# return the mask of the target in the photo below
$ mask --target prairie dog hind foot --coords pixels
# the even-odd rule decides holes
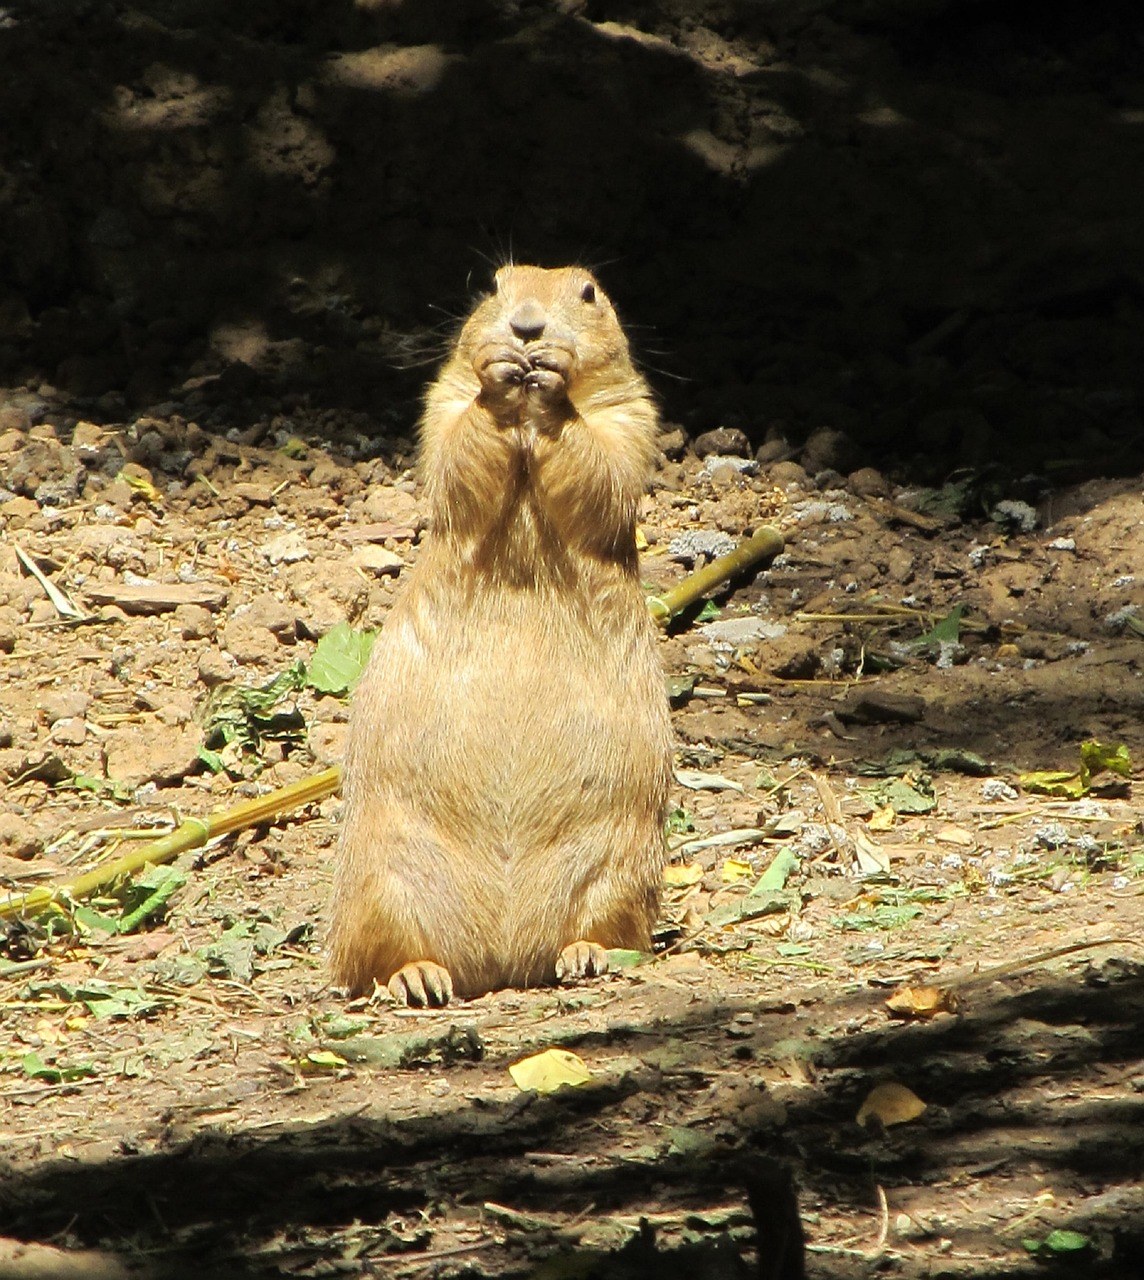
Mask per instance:
[[[397,1003],[414,1007],[443,1007],[451,1002],[453,995],[453,981],[448,970],[432,961],[423,960],[407,963],[391,976],[387,984],[388,991]]]
[[[606,950],[597,943],[584,940],[578,940],[563,948],[556,961],[555,972],[557,981],[561,983],[603,975],[609,971],[609,962]]]

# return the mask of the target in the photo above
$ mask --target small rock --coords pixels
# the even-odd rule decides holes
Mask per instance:
[[[779,638],[786,634],[787,628],[784,624],[769,622],[752,616],[720,620],[705,624],[698,630],[714,646],[729,646],[736,648],[752,642]]]
[[[302,533],[298,531],[288,531],[266,542],[260,549],[261,554],[272,564],[290,564],[310,559],[311,555]]]
[[[813,431],[803,447],[800,460],[807,474],[814,474],[822,470],[831,469],[845,474],[854,469],[859,461],[859,452],[854,444],[846,434],[836,429],[826,427]]]
[[[685,451],[687,442],[687,437],[682,427],[675,425],[665,425],[657,439],[658,448],[672,461],[678,461]]]
[[[236,668],[233,658],[214,649],[209,649],[200,656],[198,667],[198,677],[209,689],[230,680],[236,675]]]
[[[840,473],[832,468],[828,468],[817,472],[813,476],[814,487],[821,492],[834,491],[842,492],[846,484],[846,478]]]
[[[238,618],[232,618],[223,628],[223,645],[236,661],[243,665],[253,664],[270,658],[276,655],[279,643],[274,634],[266,627],[255,625]]]
[[[1037,846],[1052,850],[1064,847],[1069,843],[1069,833],[1062,823],[1055,822],[1047,822],[1035,833],[1034,842]]]
[[[379,577],[399,575],[405,567],[405,562],[401,556],[375,544],[366,543],[355,547],[351,554],[351,563],[365,571]]]
[[[847,486],[851,492],[858,496],[868,496],[889,497],[891,489],[889,484],[879,471],[871,467],[864,467],[850,473],[847,479]]]
[[[295,638],[295,627],[296,611],[271,593],[267,592],[254,597],[248,605],[235,610],[234,618],[258,627],[264,627],[280,639],[292,642]]]
[[[183,639],[189,641],[212,638],[216,629],[215,619],[210,610],[196,604],[181,604],[174,610],[174,620]]]
[[[10,857],[26,860],[33,858],[38,851],[39,841],[32,831],[27,820],[13,813],[0,812],[0,853]]]
[[[151,720],[111,733],[106,740],[107,776],[113,780],[131,785],[152,781],[161,784],[176,782],[199,767],[198,750],[201,739],[201,729],[197,724],[177,728]]]
[[[849,521],[854,517],[844,504],[817,500],[800,502],[793,507],[791,512],[799,524],[837,523]]]
[[[776,435],[766,440],[758,449],[755,456],[760,466],[770,466],[774,464],[790,460],[795,451],[784,436]]]
[[[17,610],[9,606],[2,606],[0,610],[0,653],[13,653],[17,642],[20,624],[20,616]]]
[[[1076,552],[1076,543],[1074,538],[1058,537],[1048,543],[1048,549],[1059,551]]]
[[[1030,532],[1036,527],[1038,520],[1036,510],[1026,502],[1012,500],[1003,500],[995,505],[989,516],[993,521],[1010,529],[1022,532]]]
[[[91,697],[87,692],[79,689],[51,691],[44,695],[40,702],[40,708],[49,727],[64,718],[83,718],[91,707]]]
[[[272,505],[274,498],[273,491],[269,485],[250,482],[239,482],[230,486],[229,492],[250,504],[267,506]]]
[[[751,444],[744,432],[736,428],[720,427],[713,430],[705,432],[696,437],[693,447],[696,456],[701,459],[713,454],[727,456],[749,457],[751,453]]]
[[[670,559],[690,564],[701,558],[714,559],[735,550],[736,541],[725,533],[715,530],[687,530],[674,537],[668,546],[667,552]]]
[[[416,499],[409,493],[391,486],[379,486],[370,491],[363,504],[364,514],[367,520],[373,522],[388,521],[417,528],[422,527],[424,522]]]
[[[703,473],[714,479],[718,471],[727,472],[732,477],[743,475],[752,476],[758,473],[759,467],[757,461],[748,457],[712,453],[707,455],[704,462]]]
[[[312,724],[307,737],[308,746],[317,763],[323,766],[338,764],[344,759],[348,725],[339,723]]]
[[[29,520],[40,515],[40,508],[38,503],[29,497],[17,496],[0,503],[0,518],[5,519],[11,528],[23,528]]]
[[[768,466],[766,473],[767,477],[774,483],[784,489],[800,488],[804,490],[809,487],[809,479],[806,471],[798,463],[791,461],[780,461]]]
[[[981,800],[1017,800],[1017,788],[1011,786],[1000,778],[987,778],[981,785]]]
[[[64,717],[56,720],[52,725],[50,735],[52,741],[59,745],[80,746],[86,741],[87,733],[86,724],[82,717]]]

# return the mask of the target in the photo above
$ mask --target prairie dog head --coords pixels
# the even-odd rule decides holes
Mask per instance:
[[[456,352],[457,360],[474,371],[492,405],[500,385],[505,403],[521,400],[514,388],[521,388],[527,397],[537,392],[541,399],[563,395],[580,414],[647,394],[646,386],[632,366],[628,344],[609,298],[591,273],[580,267],[548,268],[508,265],[497,270],[494,291],[477,306],[462,330]]]

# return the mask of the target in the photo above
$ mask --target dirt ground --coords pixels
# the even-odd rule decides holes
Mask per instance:
[[[668,883],[657,959],[571,989],[502,992],[437,1013],[343,1000],[324,986],[322,947],[339,808],[337,798],[178,858],[183,883],[130,932],[111,934],[90,916],[9,918],[3,981],[3,1219],[7,1237],[80,1255],[90,1274],[588,1276],[749,1274],[759,1226],[758,1275],[792,1276],[785,1176],[794,1176],[809,1276],[918,1276],[1137,1275],[1144,1259],[1142,1163],[1144,840],[1137,795],[1144,740],[1141,615],[1144,503],[1138,482],[1096,480],[989,519],[977,494],[902,488],[868,467],[850,475],[735,457],[735,436],[689,442],[671,426],[642,518],[644,579],[655,594],[683,577],[703,537],[710,551],[769,522],[787,538],[783,556],[721,598],[715,619],[683,618],[663,640],[678,746]],[[229,684],[260,686],[296,663],[336,622],[378,627],[416,554],[424,522],[409,440],[381,438],[375,423],[285,405],[240,430],[197,425],[194,399],[127,426],[98,426],[32,393],[11,398],[0,458],[10,495],[0,501],[0,740],[2,872],[8,893],[69,879],[138,838],[314,774],[341,757],[347,701],[304,688],[286,699],[297,710],[217,773],[200,758],[203,706]],[[1128,748],[1130,775],[1100,772],[1080,799],[1038,794],[1020,781],[1031,770],[1077,771],[1084,740]],[[552,1046],[574,1050],[592,1073],[588,1085],[544,1096],[517,1088],[508,1065]],[[874,1085],[901,1084],[926,1105],[920,1116],[855,1120]],[[902,1020],[884,1002],[898,986],[951,989],[953,1010]],[[63,1275],[60,1253],[22,1255],[10,1242],[7,1275],[35,1262]],[[767,868],[787,857],[775,891],[746,896]],[[67,598],[54,604],[28,563]]]
[[[455,0],[248,0],[15,0],[0,16],[0,830],[0,1276],[768,1277],[864,1277],[1144,1276],[1144,840],[1139,797],[1144,746],[1144,238],[1144,31],[1138,4],[864,0]],[[332,796],[48,915],[11,909],[15,895],[72,880],[176,826],[314,776],[342,758],[348,701],[312,681],[318,641],[340,625],[378,628],[417,555],[426,520],[413,464],[417,396],[487,262],[597,263],[664,407],[663,454],[642,517],[643,575],[652,595],[765,523],[783,531],[784,555],[673,625],[662,646],[679,752],[657,958],[574,988],[505,993],[427,1014],[341,998],[326,985],[322,957],[340,801]],[[550,1094],[518,1088],[508,1066],[551,1047],[578,1054],[588,1082]]]

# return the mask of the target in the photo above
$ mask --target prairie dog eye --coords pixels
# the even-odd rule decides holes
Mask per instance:
[[[580,293],[581,299],[586,303],[595,303],[597,295],[595,286],[591,281],[583,283]]]

